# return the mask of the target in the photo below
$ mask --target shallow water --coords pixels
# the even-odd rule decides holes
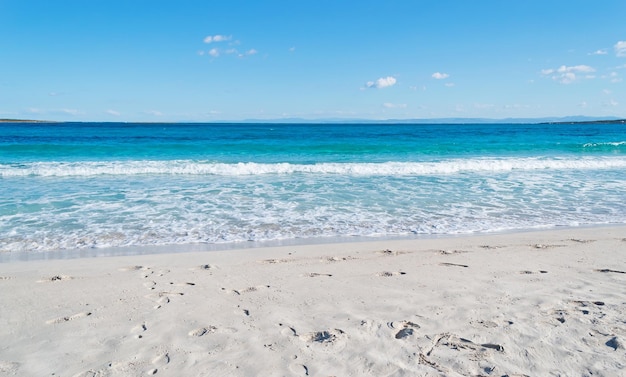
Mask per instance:
[[[374,237],[448,235],[528,229],[626,223],[626,126],[613,124],[557,125],[483,124],[478,125],[224,124],[43,123],[45,124],[0,124],[0,251],[45,251],[134,246],[217,244],[344,237]]]

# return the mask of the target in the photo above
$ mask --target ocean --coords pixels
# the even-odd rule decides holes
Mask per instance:
[[[122,123],[0,123],[0,252],[44,252],[132,246],[239,245],[250,242],[316,242],[320,240],[398,237],[422,237],[626,223],[626,124],[144,124]]]

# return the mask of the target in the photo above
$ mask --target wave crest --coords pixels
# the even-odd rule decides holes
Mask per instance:
[[[245,162],[229,164],[204,161],[181,160],[167,161],[141,161],[75,162],[38,162],[18,164],[0,164],[0,177],[24,177],[29,176],[52,177],[81,177],[105,175],[120,176],[149,175],[207,175],[234,176],[276,174],[322,174],[390,176],[447,174],[479,172],[503,172],[517,170],[523,171],[534,170],[581,170],[588,170],[626,168],[626,157],[589,157],[587,158],[492,158],[456,159],[428,162],[339,163],[296,164],[292,163],[263,163]]]

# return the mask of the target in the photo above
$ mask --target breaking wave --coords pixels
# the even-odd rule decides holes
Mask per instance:
[[[182,160],[163,161],[147,160],[92,162],[38,162],[15,164],[0,164],[0,177],[38,176],[43,177],[82,177],[106,175],[117,176],[152,175],[201,175],[234,176],[277,174],[322,174],[390,176],[447,174],[479,172],[494,172],[542,170],[592,170],[626,168],[626,157],[584,157],[582,158],[490,158],[452,159],[440,161],[422,162],[345,163],[323,163],[311,164],[242,162],[229,164],[204,161]]]

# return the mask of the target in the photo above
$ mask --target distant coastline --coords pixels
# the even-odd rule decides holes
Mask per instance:
[[[441,118],[419,119],[386,119],[382,120],[360,119],[305,119],[301,118],[263,119],[248,119],[236,121],[229,120],[217,121],[194,121],[190,120],[172,121],[153,122],[139,121],[124,121],[120,122],[100,121],[64,121],[42,120],[20,119],[0,119],[0,123],[115,123],[146,124],[174,124],[181,123],[244,124],[249,124],[253,123],[264,124],[626,124],[626,119],[614,118],[602,118],[579,116],[568,116],[570,117],[550,118],[509,118],[501,119],[479,118]]]
[[[55,121],[40,120],[36,120],[18,119],[0,119],[0,123],[60,123]]]
[[[555,122],[543,122],[539,124],[626,124],[626,119],[618,119],[616,120],[603,120],[585,121],[569,122],[565,121]]]

